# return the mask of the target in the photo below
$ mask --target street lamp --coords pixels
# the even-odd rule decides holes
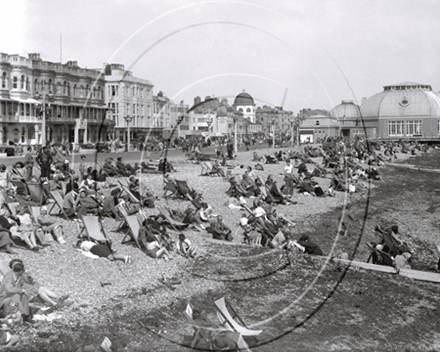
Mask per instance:
[[[237,156],[238,153],[237,134],[237,123],[239,116],[239,115],[235,113],[235,111],[232,112],[228,114],[230,115],[228,116],[232,117],[232,118],[234,122],[234,151]]]
[[[273,148],[275,148],[275,124],[278,118],[278,112],[276,109],[271,115],[271,123],[273,127]]]
[[[41,115],[42,121],[42,135],[41,133],[42,139],[41,141],[43,148],[46,144],[46,110],[50,110],[50,101],[52,101],[53,97],[51,90],[46,91],[45,89],[44,92],[40,94],[39,92],[34,93],[34,97],[37,101],[38,100],[42,99]],[[46,104],[46,99],[47,97],[49,102],[48,105],[48,109],[47,109]]]
[[[127,124],[127,140],[126,151],[128,152],[130,149],[130,143],[131,145],[130,136],[130,122],[133,120],[134,116],[130,116],[128,115],[123,118],[126,120]]]

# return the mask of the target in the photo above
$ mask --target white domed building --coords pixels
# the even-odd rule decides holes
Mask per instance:
[[[255,123],[255,104],[253,99],[251,95],[247,93],[246,93],[244,89],[243,92],[239,94],[235,97],[234,103],[233,105],[236,110],[242,113],[243,113],[243,118],[250,120],[248,121],[254,123]]]
[[[340,131],[340,135],[349,141],[353,141],[357,136],[365,138],[367,136],[371,137],[371,135],[375,133],[375,127],[367,127],[362,124],[362,119],[361,110],[359,105],[355,104],[353,100],[342,100],[341,104],[334,107],[331,112],[331,116],[337,121]]]
[[[369,137],[381,139],[420,138],[431,139],[440,137],[440,96],[432,90],[431,85],[409,82],[402,83],[384,86],[384,91],[374,95],[365,101],[362,105],[360,110],[365,124],[373,133]],[[374,127],[378,131],[373,131]]]

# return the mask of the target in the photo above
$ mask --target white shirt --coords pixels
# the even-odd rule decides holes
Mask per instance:
[[[89,252],[93,246],[94,247],[96,244],[96,243],[89,241],[84,241],[83,243],[82,241],[81,248],[84,252],[85,251]]]
[[[264,216],[266,214],[265,210],[261,207],[256,207],[258,208],[254,209],[253,213],[256,218],[258,218]]]
[[[285,173],[291,174],[293,171],[293,165],[289,164],[291,165],[287,165],[284,167]]]

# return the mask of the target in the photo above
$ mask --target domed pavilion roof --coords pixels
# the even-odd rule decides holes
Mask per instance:
[[[354,104],[353,100],[342,100],[341,104],[338,105],[333,108],[331,112],[331,116],[339,120],[350,119],[356,119],[361,118],[361,113],[359,105],[355,104]]]
[[[411,82],[404,82],[402,83],[384,86],[384,91],[374,95],[365,101],[361,107],[361,113],[364,118],[377,118],[400,117],[440,117],[440,96],[432,90],[430,85]]]
[[[234,106],[246,106],[255,105],[254,101],[251,95],[245,92],[245,90],[243,90],[243,92],[239,94],[235,97],[234,104]]]

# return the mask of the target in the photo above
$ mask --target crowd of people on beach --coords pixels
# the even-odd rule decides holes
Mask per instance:
[[[381,182],[379,167],[396,160],[396,150],[412,153],[416,150],[427,151],[426,147],[420,145],[392,144],[381,146],[359,140],[349,143],[340,138],[327,138],[319,148],[308,144],[300,151],[278,149],[275,153],[260,156],[257,151],[253,151],[253,166],[233,165],[234,156],[228,152],[224,153],[221,144],[212,155],[202,154],[195,145],[187,160],[202,167],[201,176],[218,176],[230,183],[225,198],[225,206],[242,214],[234,229],[228,226],[221,215],[215,213],[213,206],[207,204],[202,193],[174,174],[175,167],[163,157],[156,166],[148,162],[131,164],[124,162],[122,157],[107,157],[104,163],[91,166],[83,154],[75,172],[69,162],[65,150],[60,147],[44,147],[36,156],[29,147],[23,161],[14,164],[10,170],[0,164],[0,249],[13,257],[17,246],[38,252],[55,241],[62,246],[66,244],[63,220],[51,213],[56,206],[66,220],[76,222],[80,233],[76,244],[86,255],[132,264],[132,256],[113,250],[111,241],[106,235],[101,223],[100,236],[92,236],[84,230],[86,217],[111,218],[120,223],[119,229],[125,230],[130,227],[127,217],[136,215],[138,229],[130,236],[148,257],[170,261],[176,254],[188,258],[198,258],[204,254],[183,232],[190,229],[221,241],[233,241],[240,228],[242,243],[321,256],[325,254],[311,234],[296,235],[295,223],[279,210],[279,206],[294,207],[297,202],[297,193],[313,197],[335,197],[337,192],[366,194],[365,182]],[[11,259],[0,287],[0,320],[16,324],[31,320],[37,312],[31,301],[38,296],[50,309],[46,313],[69,306],[73,303],[68,294],[59,295],[35,282],[29,275],[22,260]],[[398,237],[398,227],[383,229],[379,225],[375,231],[383,236],[377,243],[371,243],[371,262],[401,268],[408,267],[411,260],[411,248]],[[146,185],[140,183],[140,176],[153,170],[164,173],[164,199],[171,197],[189,202],[185,210],[160,205],[157,215],[146,215],[143,209],[156,207],[159,199]],[[259,174],[269,164],[282,164],[274,168],[285,177],[280,186],[272,173],[265,179]],[[0,344],[15,344],[18,337],[9,333],[2,335],[0,330]],[[342,221],[344,235],[348,230],[348,223],[354,219],[347,210]],[[322,183],[323,178],[329,179],[330,183]],[[225,147],[233,144],[228,140]]]

